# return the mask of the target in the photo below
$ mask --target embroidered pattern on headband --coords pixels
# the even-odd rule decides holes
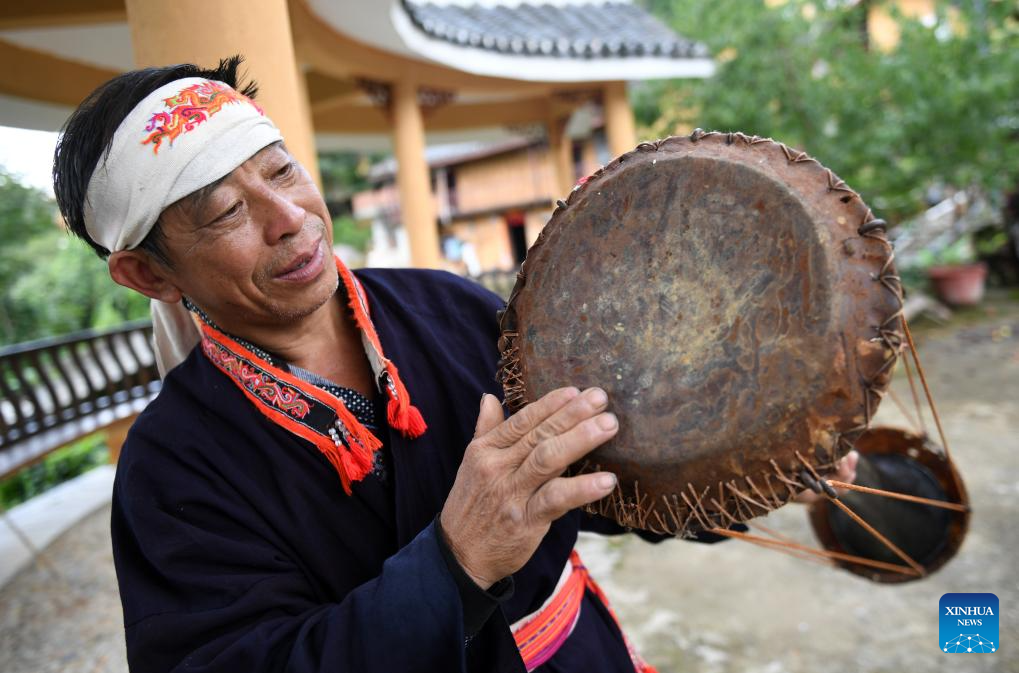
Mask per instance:
[[[177,94],[163,100],[168,111],[154,113],[144,130],[151,133],[142,141],[143,145],[152,143],[154,153],[158,154],[161,143],[166,139],[171,146],[176,138],[193,129],[219,111],[227,104],[240,102],[252,105],[259,113],[265,115],[262,110],[255,102],[226,85],[215,81],[206,81],[186,87]]]

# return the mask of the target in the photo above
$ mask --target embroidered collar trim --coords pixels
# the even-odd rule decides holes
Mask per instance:
[[[202,313],[198,312],[201,319],[202,351],[209,361],[229,377],[265,417],[294,434],[314,444],[336,469],[346,494],[350,495],[352,482],[359,481],[371,472],[375,454],[382,442],[355,418],[340,398],[283,370],[256,353],[254,349],[214,327]],[[393,362],[384,356],[380,341],[369,316],[367,300],[359,282],[338,258],[337,269],[350,299],[349,303],[379,390],[388,396],[387,414],[389,425],[411,439],[421,436],[427,427],[418,409],[411,404],[409,395]]]

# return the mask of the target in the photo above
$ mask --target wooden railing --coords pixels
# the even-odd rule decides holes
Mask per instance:
[[[0,349],[0,478],[37,460],[51,451],[94,431],[113,428],[117,435],[123,435],[131,421],[158,392],[160,383],[151,343],[152,329],[149,321],[139,321],[109,330],[79,332],[60,337],[24,343]]]

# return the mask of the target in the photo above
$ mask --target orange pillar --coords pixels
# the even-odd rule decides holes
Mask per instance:
[[[392,115],[394,152],[397,162],[396,182],[399,191],[401,219],[407,231],[411,252],[411,264],[417,267],[438,268],[441,262],[435,204],[431,191],[429,171],[425,157],[425,137],[423,117],[418,101],[417,84],[402,79],[392,85],[390,102]]]
[[[317,160],[306,92],[296,60],[286,0],[174,0],[170,2],[153,2],[149,0],[125,0],[137,67],[159,66],[177,63],[195,63],[204,67],[214,66],[220,59],[237,54],[245,57],[243,70],[259,84],[258,102],[281,130],[288,148],[320,183]]]
[[[613,156],[617,156],[633,149],[636,145],[636,134],[634,116],[628,100],[625,82],[618,81],[606,83],[603,89],[603,106],[605,117],[606,132],[609,149]]]

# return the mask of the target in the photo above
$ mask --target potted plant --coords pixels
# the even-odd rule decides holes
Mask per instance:
[[[936,253],[930,253],[927,275],[937,296],[946,303],[957,306],[969,306],[978,304],[983,298],[987,273],[987,265],[976,260],[976,253],[971,237],[966,235]]]

